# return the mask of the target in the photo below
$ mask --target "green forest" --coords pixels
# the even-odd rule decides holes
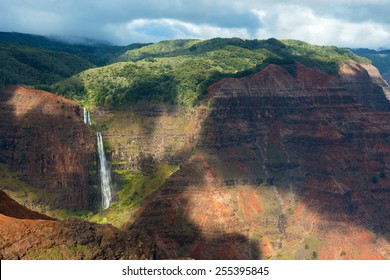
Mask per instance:
[[[27,37],[0,36],[0,57],[3,65],[0,70],[0,88],[15,84],[19,84],[49,91],[77,101],[86,106],[107,106],[118,109],[142,102],[167,103],[189,108],[197,105],[207,91],[208,86],[221,79],[229,77],[242,77],[255,73],[270,64],[282,65],[290,74],[294,75],[296,61],[310,67],[316,67],[329,74],[337,75],[340,63],[347,63],[351,59],[360,62],[371,62],[368,59],[358,56],[348,49],[326,46],[317,46],[294,40],[278,40],[273,38],[266,40],[247,40],[236,38],[216,38],[208,40],[177,40],[163,41],[152,44],[134,44],[126,47],[104,46],[73,46],[62,43],[54,43],[48,39],[35,36]]]
[[[330,74],[337,74],[338,67],[341,62],[348,63],[349,58],[358,61],[366,60],[357,56],[347,49],[341,49],[334,47],[325,47],[315,46],[298,41],[279,41],[275,39],[263,40],[244,40],[236,38],[228,39],[216,38],[209,40],[186,40],[164,41],[128,51],[117,57],[118,62],[106,66],[86,70],[70,78],[48,86],[46,89],[56,93],[78,101],[88,106],[108,106],[117,108],[143,101],[158,103],[162,102],[187,107],[196,106],[202,98],[211,84],[223,78],[230,77],[241,77],[249,75],[258,71],[270,64],[276,64],[281,65],[293,75],[295,70],[295,63],[299,62],[310,67],[317,67]]]

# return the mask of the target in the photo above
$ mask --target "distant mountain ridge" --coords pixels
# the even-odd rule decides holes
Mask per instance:
[[[108,42],[95,40],[87,38],[76,38],[48,37],[36,35],[12,32],[0,32],[0,43],[10,44],[14,44],[39,48],[60,52],[67,52],[81,57],[88,60],[95,65],[100,66],[108,64],[115,57],[126,51],[146,45],[147,44],[132,44],[128,46],[115,46]]]
[[[0,42],[0,58],[1,62],[0,73],[0,88],[4,88],[13,85],[21,84],[25,85],[48,84],[57,82],[85,70],[96,66],[84,58],[83,58],[70,53],[62,52],[58,52],[50,50],[22,45],[6,44]]]
[[[378,51],[370,49],[366,49],[360,48],[362,49],[352,49],[353,52],[358,55],[361,56],[365,57],[371,60],[373,65],[378,68],[383,78],[390,84],[390,50],[382,50]]]
[[[41,84],[52,84],[88,69],[108,64],[115,58],[122,53],[128,50],[146,45],[144,44],[135,44],[125,47],[113,46],[106,42],[101,42],[85,38],[79,38],[76,44],[65,42],[63,38],[56,38],[37,35],[18,33],[0,32],[0,58],[2,64],[0,68],[0,89],[13,85],[27,85],[31,86]]]

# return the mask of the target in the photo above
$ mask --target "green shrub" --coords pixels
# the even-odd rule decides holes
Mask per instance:
[[[312,259],[317,259],[318,258],[318,254],[317,251],[313,251],[312,254]]]

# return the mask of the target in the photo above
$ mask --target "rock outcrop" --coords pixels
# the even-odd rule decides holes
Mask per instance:
[[[8,165],[11,172],[19,172],[25,180],[35,189],[44,191],[46,197],[40,197],[42,204],[46,204],[47,209],[65,208],[70,209],[85,209],[89,207],[89,197],[88,181],[89,171],[95,158],[94,153],[95,140],[92,132],[83,122],[82,110],[77,103],[44,91],[32,90],[20,87],[12,87],[0,93],[0,163]]]
[[[0,191],[0,213],[3,215],[11,217],[18,219],[42,220],[55,220],[55,219],[37,212],[31,210],[22,205],[21,205],[14,200],[9,197],[4,191]]]
[[[32,211],[20,205],[7,196],[4,192],[0,192],[0,257],[2,260],[7,259],[151,259],[162,258],[164,256],[146,234],[141,231],[134,230],[130,231],[122,231],[110,225],[100,225],[88,222],[75,218],[59,221]]]
[[[388,222],[390,195],[390,145],[389,104],[386,98],[387,84],[373,73],[372,67],[353,63],[341,66],[339,76],[333,76],[297,63],[294,74],[280,66],[272,65],[249,77],[224,79],[211,86],[201,109],[201,128],[191,157],[160,189],[153,197],[147,200],[134,225],[147,230],[168,257],[188,256],[202,259],[299,258],[325,258],[375,259],[390,258],[390,226]]]

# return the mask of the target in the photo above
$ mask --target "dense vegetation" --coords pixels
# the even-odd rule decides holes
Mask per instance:
[[[209,85],[225,77],[242,77],[253,73],[272,63],[282,65],[293,75],[295,70],[295,62],[300,62],[310,67],[317,67],[330,74],[337,74],[339,64],[343,62],[347,63],[351,59],[362,61],[363,59],[353,54],[350,50],[333,47],[323,47],[310,45],[303,42],[290,40],[286,41],[279,41],[275,39],[263,40],[244,40],[236,38],[228,39],[217,38],[209,40],[185,40],[165,41],[128,51],[117,57],[117,63],[106,66],[85,71],[69,79],[50,86],[49,90],[90,105],[118,107],[134,104],[140,101],[155,102],[165,102],[187,107],[195,106],[205,93]]]
[[[0,44],[10,44],[20,46],[25,46],[59,52],[64,52],[76,55],[85,59],[97,66],[102,66],[111,63],[114,58],[127,51],[145,46],[145,44],[132,44],[128,46],[113,46],[106,42],[99,42],[84,38],[83,42],[73,44],[63,41],[59,38],[48,38],[43,36],[17,33],[0,32]]]
[[[7,86],[17,84],[31,85],[36,84],[43,84],[54,83],[69,77],[89,68],[94,67],[90,62],[82,58],[72,54],[61,52],[57,52],[24,46],[9,44],[4,44],[0,43],[0,59],[1,63],[0,72],[0,89]]]
[[[317,67],[330,74],[337,74],[339,63],[348,63],[349,58],[362,62],[369,62],[345,49],[312,45],[299,41],[290,40],[280,41],[275,39],[263,40],[243,40],[238,38],[202,40],[180,40],[164,41],[153,44],[135,44],[124,47],[112,46],[106,43],[91,41],[81,45],[67,43],[56,39],[34,35],[0,32],[0,58],[2,62],[0,69],[0,88],[15,84],[33,85],[39,88],[51,91],[79,101],[84,105],[95,106],[107,106],[119,108],[142,101],[158,103],[162,102],[188,107],[198,104],[206,92],[209,85],[225,77],[240,77],[252,74],[272,63],[281,65],[293,75],[295,71],[295,63],[299,62],[311,67]]]

